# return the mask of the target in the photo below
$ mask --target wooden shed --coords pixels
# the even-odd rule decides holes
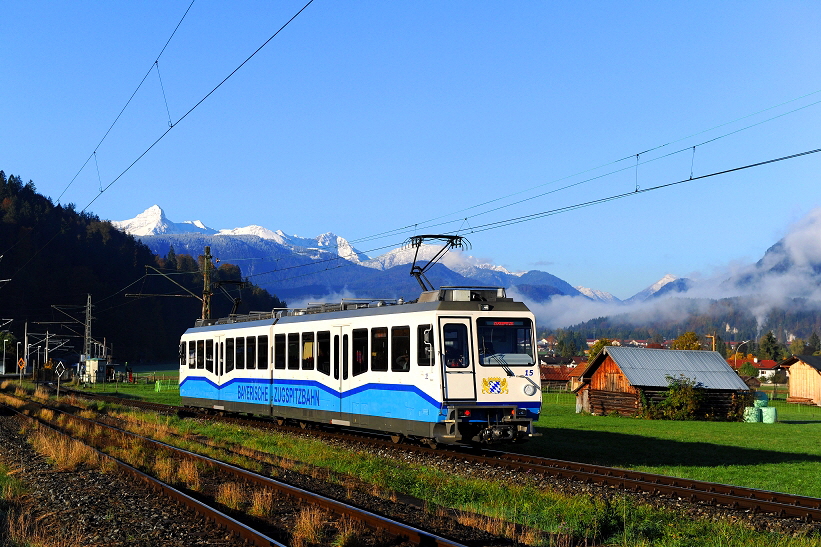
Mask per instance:
[[[780,363],[780,367],[789,368],[789,395],[787,402],[812,404],[821,406],[821,356],[805,355],[794,355]]]
[[[748,387],[717,352],[690,350],[672,350],[606,346],[588,365],[580,377],[580,385],[574,389],[577,395],[577,412],[588,412],[598,415],[614,413],[631,417],[643,411],[643,400],[650,404],[661,402],[667,393],[671,378],[687,378],[701,384],[705,396],[701,406],[700,414],[705,417],[727,417],[737,406],[740,395],[749,393]]]

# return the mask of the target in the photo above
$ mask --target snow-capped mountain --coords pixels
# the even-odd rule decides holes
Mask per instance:
[[[432,258],[441,250],[442,246],[434,244],[422,244],[417,253],[417,248],[408,246],[395,249],[362,263],[363,266],[382,270],[386,270],[398,265],[412,264],[416,255],[418,264],[423,265]],[[486,270],[520,277],[523,273],[514,273],[501,266],[483,262],[458,250],[453,250],[446,253],[440,262],[452,270],[466,276],[471,276],[479,270]]]
[[[170,221],[165,215],[164,211],[157,205],[153,205],[132,219],[121,221],[112,221],[113,226],[136,237],[148,236],[162,234],[181,234],[185,233],[214,234],[218,232],[206,226],[199,220],[178,223]]]
[[[320,235],[315,238],[302,238],[296,235],[290,236],[279,230],[273,231],[258,225],[227,229],[215,230],[206,226],[199,220],[176,223],[169,220],[160,206],[153,205],[133,219],[122,221],[112,221],[113,226],[138,238],[154,236],[181,234],[193,234],[231,236],[253,236],[276,243],[302,253],[319,250],[328,252],[355,263],[370,260],[368,256],[354,248],[347,240],[330,232]]]
[[[581,286],[573,287],[583,295],[592,300],[601,302],[612,303],[619,303],[621,300],[608,292]]]
[[[692,287],[693,282],[686,278],[680,278],[672,274],[666,274],[665,276],[645,289],[626,300],[624,302],[633,303],[640,302],[670,294],[675,293],[685,292]]]

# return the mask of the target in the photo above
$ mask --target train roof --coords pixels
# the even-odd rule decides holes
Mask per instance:
[[[197,331],[201,328],[208,330],[227,328],[236,328],[238,323],[256,323],[246,325],[285,323],[363,316],[438,310],[457,311],[529,311],[526,305],[507,297],[504,287],[456,287],[446,286],[436,290],[422,292],[419,298],[407,302],[401,299],[345,299],[332,303],[310,303],[304,308],[287,308],[275,309],[268,312],[253,312],[242,315],[232,315],[218,319],[198,319],[194,327],[186,332]]]

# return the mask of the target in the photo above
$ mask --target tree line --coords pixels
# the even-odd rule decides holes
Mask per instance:
[[[0,339],[22,340],[24,325],[28,320],[30,332],[48,331],[70,341],[63,348],[81,354],[83,329],[84,309],[89,293],[93,303],[92,336],[112,347],[115,362],[156,362],[176,359],[179,337],[200,316],[201,303],[197,298],[157,297],[126,297],[126,294],[187,294],[182,288],[150,270],[147,274],[146,266],[157,268],[190,292],[202,294],[204,257],[174,253],[172,248],[164,258],[154,255],[144,244],[93,214],[77,210],[73,204],[56,204],[36,191],[34,183],[0,171],[0,317],[11,319]],[[213,316],[228,315],[237,298],[241,299],[239,311],[266,310],[286,306],[277,297],[256,286],[240,289],[234,284],[228,284],[213,297]],[[214,281],[239,281],[242,275],[240,267],[230,264],[212,265]]]

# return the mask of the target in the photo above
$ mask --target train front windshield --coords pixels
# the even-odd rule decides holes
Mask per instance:
[[[533,365],[535,361],[532,333],[532,323],[530,319],[481,319],[477,320],[478,332],[478,344],[481,364],[494,366],[505,365]]]

